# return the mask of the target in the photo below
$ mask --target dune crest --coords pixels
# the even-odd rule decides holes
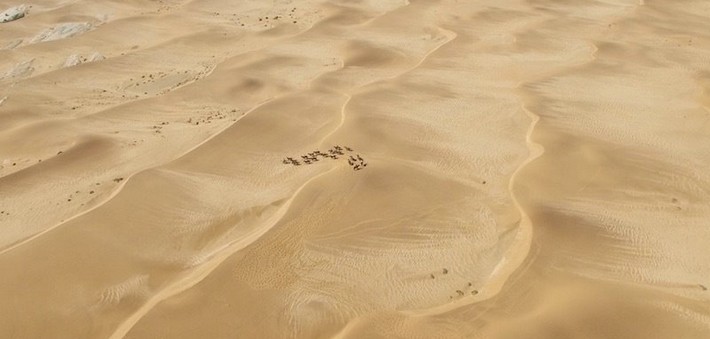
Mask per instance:
[[[0,9],[0,252],[0,338],[446,338],[710,338],[710,263],[708,218],[710,214],[710,74],[707,62],[710,49],[710,6],[698,0],[665,3],[620,0],[577,3],[546,0],[477,1],[274,1],[178,0],[116,2],[101,0],[90,2],[47,1],[30,5],[11,2]]]

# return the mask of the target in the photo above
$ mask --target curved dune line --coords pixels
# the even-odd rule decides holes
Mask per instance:
[[[426,53],[422,57],[415,65],[404,71],[396,75],[377,80],[372,82],[355,87],[354,89],[360,89],[376,84],[396,79],[410,73],[418,68],[425,62],[430,58],[430,56],[436,52],[442,47],[446,45],[455,40],[459,35],[455,32],[441,27],[435,26],[439,29],[445,33],[444,35],[447,39]]]
[[[229,56],[223,58],[222,61],[218,62],[206,73],[202,77],[196,78],[177,87],[170,89],[165,93],[156,95],[148,98],[143,98],[135,100],[130,100],[117,105],[105,108],[95,112],[97,113],[126,104],[151,99],[155,97],[160,96],[178,89],[187,86],[207,77],[225,60],[253,53],[257,53],[271,47],[281,40],[293,38],[307,33],[313,29],[316,25],[312,25],[301,31],[288,35],[284,35],[274,39],[273,43],[264,46],[260,48],[239,53]],[[173,42],[178,42],[185,39],[209,32],[209,30],[205,30],[200,32],[177,36],[159,42],[144,48],[129,51],[124,55],[109,57],[96,62],[106,62],[110,60],[115,60],[119,58],[124,58],[139,52],[146,51],[158,47],[166,46]],[[14,83],[17,84],[65,70],[68,67],[62,67],[23,78]],[[133,16],[110,21],[111,23],[134,18]],[[96,27],[102,27],[103,25]]]
[[[0,250],[0,255],[26,244],[47,233],[56,229],[72,220],[80,217],[104,205],[118,195],[132,177],[138,174],[166,164],[181,158],[187,155],[221,134],[228,129],[233,126],[250,113],[277,98],[272,98],[261,103],[253,107],[238,119],[237,121],[233,122],[176,157],[164,163],[153,166],[128,175],[121,185],[111,193],[111,195],[93,207],[77,214],[59,223],[29,237],[19,241],[11,245]]]
[[[35,168],[37,166],[46,165],[46,162],[54,159],[58,157],[58,155],[53,155],[46,159],[44,159],[45,163],[33,163],[26,167],[18,169],[14,172],[8,173],[0,176],[0,184],[4,181],[12,179],[13,176],[20,174],[27,170]],[[69,146],[70,148],[65,151],[69,151],[79,143],[75,141]],[[13,130],[23,128],[27,125],[17,128],[13,128]],[[2,134],[0,130],[0,135]]]
[[[529,150],[529,156],[513,173],[509,181],[508,188],[514,205],[521,215],[518,230],[508,252],[494,269],[491,274],[489,283],[479,290],[479,294],[460,299],[456,301],[427,309],[398,311],[400,313],[409,316],[429,316],[445,313],[463,306],[489,299],[497,295],[513,273],[522,266],[530,251],[532,241],[533,225],[531,220],[520,203],[514,192],[514,188],[519,174],[526,166],[544,153],[544,147],[531,139],[535,126],[539,120],[539,116],[531,112],[523,104],[523,109],[532,121],[526,135],[526,144]]]
[[[179,86],[165,90],[161,93],[152,96],[133,99],[131,99],[93,111],[92,111],[80,116],[67,118],[55,118],[48,121],[56,121],[77,120],[89,117],[99,116],[103,113],[132,104],[138,104],[144,101],[155,99],[164,95],[167,95],[174,91],[194,84],[212,74],[218,65],[208,68],[206,72],[201,76],[192,79]],[[40,124],[46,124],[49,119],[43,119],[36,121],[30,121],[24,124],[16,126],[12,129],[28,128]],[[41,77],[48,74],[65,70],[66,69],[58,69],[37,75],[36,77]],[[4,131],[0,131],[1,134]]]
[[[58,40],[72,39],[71,38],[77,37],[86,33],[98,31],[101,27],[115,23],[140,18],[154,18],[156,13],[142,13],[141,8],[137,8],[135,12],[130,12],[123,16],[117,17],[111,20],[103,20],[99,18],[94,18],[99,21],[99,24],[95,26],[90,30],[78,35],[66,37]],[[83,0],[74,0],[74,1],[63,3],[55,7],[42,11],[37,12],[35,7],[31,12],[32,16],[54,14],[53,12],[75,4],[80,2]],[[44,42],[38,42],[34,43],[30,43],[24,44],[12,49],[17,51]],[[20,38],[24,41],[31,40],[33,37]],[[142,48],[128,53],[132,53],[146,49]],[[166,41],[173,40],[170,39]]]
[[[48,76],[58,72],[65,71],[74,67],[88,64],[105,63],[109,61],[127,57],[139,52],[147,51],[153,48],[162,46],[167,45],[172,42],[177,42],[179,39],[193,37],[208,31],[203,31],[201,32],[193,33],[175,37],[162,41],[159,43],[143,48],[128,51],[128,53],[111,57],[107,57],[101,60],[86,62],[73,66],[69,66],[67,67],[61,66],[57,68],[42,72],[37,73],[33,73],[33,75],[20,79],[16,83],[26,82],[30,80],[40,79],[44,76]],[[33,46],[31,45],[25,45],[28,46]]]
[[[479,290],[479,294],[465,298],[446,304],[424,309],[406,310],[396,311],[402,315],[414,317],[422,317],[442,314],[462,307],[489,299],[497,295],[510,276],[519,269],[524,269],[523,265],[530,251],[532,241],[533,225],[531,220],[514,193],[515,182],[519,174],[526,166],[544,153],[544,147],[531,139],[534,128],[540,117],[530,111],[523,105],[523,109],[532,121],[526,133],[526,145],[529,150],[529,156],[512,174],[508,186],[509,191],[514,204],[521,216],[517,233],[508,253],[494,269],[491,275],[491,282]],[[333,339],[347,338],[350,333],[360,323],[364,321],[364,317],[358,317],[349,321],[339,332],[332,336]]]
[[[114,339],[122,338],[133,328],[136,323],[159,303],[194,286],[200,282],[233,254],[248,246],[256,241],[280,222],[290,209],[292,203],[303,189],[310,183],[338,168],[334,167],[309,179],[300,186],[278,211],[275,215],[271,217],[263,227],[253,231],[245,237],[230,243],[224,245],[214,250],[208,255],[209,259],[205,263],[201,264],[183,277],[177,280],[148,299],[140,308],[121,323],[109,338]]]
[[[409,0],[405,0],[404,4],[398,7],[392,9],[388,11],[381,12],[381,14],[372,16],[372,17],[364,21],[352,26],[365,26],[376,20],[389,14],[405,8],[411,5],[411,3]]]
[[[420,67],[431,55],[447,44],[456,39],[457,35],[455,32],[438,27],[436,27],[449,34],[446,35],[448,39],[439,45],[429,51],[413,66],[396,75],[381,79],[376,80],[350,89],[351,92],[356,92],[356,90],[361,89],[376,84],[396,79],[413,71]],[[347,98],[341,109],[340,116],[340,123],[330,132],[323,137],[319,143],[322,144],[328,138],[337,132],[345,123],[345,113],[346,107],[353,97],[353,95],[347,92],[338,92]],[[332,72],[337,72],[343,68],[340,68]]]
[[[450,303],[425,309],[400,311],[400,313],[411,316],[426,316],[442,314],[461,307],[489,299],[497,295],[508,280],[516,271],[525,269],[529,266],[523,266],[530,254],[533,232],[533,223],[515,195],[515,189],[516,181],[521,171],[530,163],[544,154],[544,146],[532,140],[536,124],[540,121],[540,116],[529,110],[524,103],[520,107],[532,121],[526,133],[526,145],[529,151],[529,155],[512,174],[507,187],[514,205],[520,214],[519,229],[508,252],[494,269],[490,277],[490,282],[480,290],[476,296],[469,296]],[[590,43],[591,48],[588,57],[584,61],[573,63],[566,68],[576,67],[594,60],[598,49],[594,44]],[[549,76],[549,72],[540,77]],[[518,83],[518,89],[522,83]]]
[[[202,141],[178,156],[168,161],[134,173],[127,176],[123,183],[107,198],[98,204],[91,208],[81,212],[65,220],[27,238],[16,242],[11,245],[0,250],[1,255],[23,245],[61,226],[102,206],[114,198],[123,188],[133,176],[140,173],[176,160],[181,158],[218,136],[255,110],[272,101],[281,97],[282,96],[269,99],[256,105],[246,112],[236,121],[230,124]],[[153,99],[155,97],[141,99],[128,101],[82,116],[83,117],[95,115],[117,107],[145,100]],[[280,40],[291,38],[304,34],[311,30],[313,26],[307,29],[298,33],[282,37]],[[229,58],[238,57],[250,53],[259,52],[271,46],[269,45],[256,50],[237,54]],[[218,67],[219,63],[213,67],[200,79],[204,79],[213,73]],[[192,81],[180,87],[180,88],[194,84],[197,81]]]
[[[469,297],[450,303],[430,308],[415,310],[405,310],[397,311],[402,315],[420,317],[436,315],[448,312],[461,307],[489,299],[498,294],[509,277],[517,270],[521,268],[529,254],[532,242],[533,224],[514,193],[516,179],[523,168],[539,157],[544,153],[544,147],[532,140],[532,133],[540,117],[532,112],[522,105],[522,109],[531,119],[531,123],[526,133],[526,145],[529,151],[528,157],[513,173],[509,181],[508,188],[514,205],[519,212],[521,217],[518,231],[508,253],[494,269],[491,275],[492,281],[487,285],[474,297]],[[355,327],[364,320],[362,316],[349,321],[339,332],[332,336],[333,339],[339,339],[346,338]],[[421,62],[406,73],[413,70],[423,63],[429,55],[453,39],[451,39],[427,54]]]
[[[536,125],[541,117],[529,110],[524,103],[520,107],[532,121],[526,133],[526,145],[529,151],[529,156],[512,174],[509,183],[508,188],[514,205],[520,214],[519,229],[508,252],[494,269],[490,277],[490,282],[480,290],[476,296],[469,296],[450,303],[425,309],[400,311],[400,313],[411,316],[426,316],[442,314],[461,307],[489,299],[497,295],[513,273],[520,269],[527,269],[523,265],[530,252],[533,233],[533,224],[529,216],[525,211],[515,193],[516,181],[521,171],[530,163],[544,154],[544,146],[533,141],[532,136]],[[575,67],[594,60],[598,50],[594,44],[590,43],[592,48],[587,59],[582,62],[574,63],[568,67]]]
[[[203,280],[223,262],[235,253],[256,241],[274,227],[284,216],[299,193],[310,183],[318,178],[327,174],[336,169],[333,168],[310,179],[297,189],[272,219],[276,219],[266,227],[256,231],[244,238],[215,250],[209,255],[214,258],[207,263],[200,265],[195,272],[163,289],[151,298],[133,314],[126,319],[114,332],[109,338],[114,339],[123,338],[135,325],[142,318],[160,302],[191,288]],[[418,63],[409,69],[397,75],[356,87],[361,88],[384,81],[395,79],[416,69],[427,60],[429,56],[440,48],[456,38],[455,32],[439,28],[449,33],[447,40],[427,53]],[[321,143],[344,125],[346,106],[353,97],[347,93],[340,93],[347,98],[343,104],[340,114],[340,122],[338,126],[322,139]],[[293,36],[307,32],[307,30]],[[307,87],[311,87],[312,80]]]
[[[340,63],[337,69],[330,71],[321,73],[313,79],[309,81],[308,88],[312,88],[313,83],[317,82],[320,78],[326,75],[333,74],[338,72],[345,68],[343,60],[341,58]],[[385,12],[379,15],[375,15],[375,16],[361,23],[352,26],[364,26],[375,20],[395,11],[406,7],[412,4],[407,0],[405,4],[389,12]],[[376,82],[381,81],[379,80],[374,81],[374,82],[363,85],[356,87],[357,88],[363,87]],[[320,23],[313,24],[313,28],[317,28]],[[451,40],[448,40],[441,45],[448,43]],[[398,76],[394,76],[387,79],[395,78]],[[421,62],[417,65],[413,68],[419,67],[418,66]],[[456,33],[446,30],[444,30],[452,33]],[[340,92],[345,95],[350,95]],[[406,70],[403,74],[408,72]],[[427,55],[431,53],[427,53]]]
[[[264,46],[260,48],[239,53],[226,57],[209,68],[207,72],[200,77],[195,78],[186,82],[182,85],[169,89],[164,92],[148,97],[129,100],[91,112],[74,119],[78,119],[91,116],[94,116],[119,107],[143,101],[150,100],[169,94],[177,90],[194,84],[208,77],[218,69],[220,64],[224,63],[226,59],[231,59],[250,54],[262,52],[282,40],[293,38],[307,33],[315,27],[311,26],[306,29],[293,34],[287,35],[274,39],[273,43]],[[187,35],[183,36],[179,36],[143,49],[128,53],[133,53],[164,45],[172,41],[186,38],[193,35]],[[67,70],[65,68],[58,69],[38,74],[37,75],[21,79],[17,83],[23,82],[27,80],[38,78],[56,72]],[[105,62],[126,56],[117,56],[96,62]],[[29,123],[18,127],[32,126],[35,123]],[[316,78],[321,76],[326,73],[321,73]],[[69,119],[56,119],[59,120],[71,120]],[[314,81],[316,79],[312,79],[309,83]],[[268,100],[276,99],[275,97]],[[3,99],[7,99],[6,95]],[[42,121],[47,122],[46,119]]]
[[[112,194],[103,201],[91,208],[81,212],[59,223],[29,237],[19,241],[11,245],[0,250],[0,255],[10,251],[31,241],[63,225],[68,222],[86,214],[102,206],[112,199],[117,195],[133,176],[142,172],[174,161],[183,157],[224,132],[250,113],[268,103],[281,97],[274,97],[256,105],[239,118],[237,121],[230,124],[178,156],[168,161],[134,173],[127,176],[123,184],[118,187]],[[95,112],[81,117],[84,117],[99,114],[108,110],[144,100],[149,100],[154,98],[144,98],[121,103],[115,106],[105,108]],[[298,33],[286,36],[276,40],[281,40],[298,36],[306,33],[311,30],[313,26],[307,29]],[[252,53],[262,51],[270,46],[266,46],[256,50],[242,53],[239,53],[229,58],[241,56],[248,53]],[[218,68],[218,64],[213,67],[200,79],[204,79],[213,73]],[[197,81],[193,81],[180,87],[182,87],[194,84]]]
[[[340,119],[339,124],[335,127],[318,142],[319,145],[322,145],[325,140],[331,136],[344,125],[345,121],[345,112],[346,108],[350,101],[351,101],[352,97],[351,95],[347,93],[341,92],[340,94],[346,97],[346,99],[343,104],[340,111]]]
[[[100,109],[78,117],[81,118],[92,116],[126,105],[153,99],[170,93],[174,91],[193,84],[200,80],[204,79],[211,75],[220,63],[217,63],[208,69],[203,75],[195,77],[181,85],[163,90],[164,92],[153,95],[149,97],[143,97],[135,99],[131,99],[106,107]],[[66,71],[70,67],[64,67],[55,69],[17,80],[16,84],[42,78],[42,77],[54,75],[59,72]],[[110,57],[102,60],[91,62],[92,63],[115,61],[116,59],[124,57],[131,54],[114,57]],[[188,35],[167,40],[165,43],[190,36]],[[251,52],[244,52],[237,54],[231,57],[237,57]],[[34,125],[31,123],[29,124],[22,125],[19,127],[24,127]],[[128,53],[135,53],[149,48],[146,48]],[[64,118],[58,118],[57,120],[71,120]],[[161,46],[159,44],[150,47]],[[251,51],[252,52],[259,51],[259,50]],[[46,122],[45,118],[42,122]]]

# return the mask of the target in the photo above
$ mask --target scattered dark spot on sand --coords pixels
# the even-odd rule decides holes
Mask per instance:
[[[447,268],[443,268],[442,273],[444,274],[448,274],[448,272],[449,272]]]

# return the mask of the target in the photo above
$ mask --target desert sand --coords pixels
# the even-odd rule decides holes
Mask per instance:
[[[710,338],[710,1],[404,0],[141,0],[4,0],[0,10],[0,338]]]

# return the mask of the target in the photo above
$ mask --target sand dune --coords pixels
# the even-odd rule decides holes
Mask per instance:
[[[7,2],[0,5],[0,273],[0,338],[710,338],[710,204],[710,4],[694,0],[667,2],[628,0],[580,2],[541,0],[476,1],[246,1],[200,0],[123,1],[49,0],[41,3]]]

